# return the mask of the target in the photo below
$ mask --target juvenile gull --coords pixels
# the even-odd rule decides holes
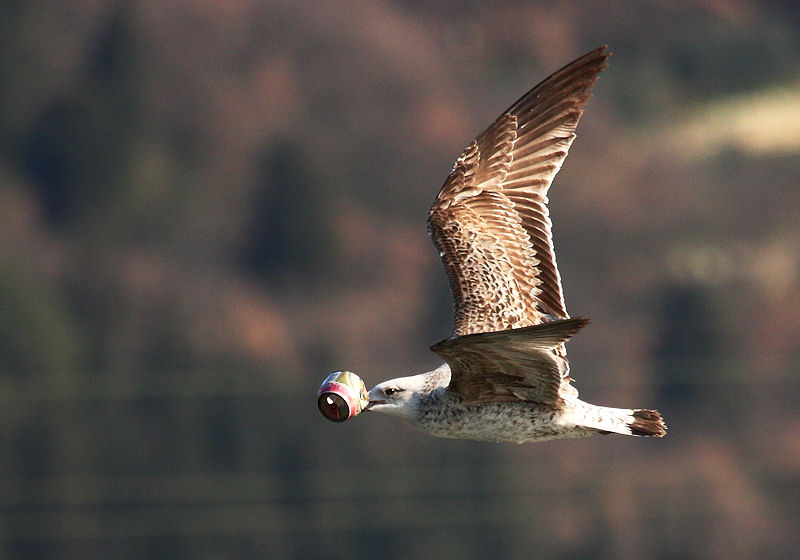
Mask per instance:
[[[456,162],[429,212],[428,229],[448,275],[455,311],[453,336],[430,347],[446,362],[431,372],[384,381],[369,391],[367,410],[397,415],[424,432],[440,437],[520,442],[579,437],[602,433],[663,437],[667,428],[656,410],[611,408],[582,402],[570,379],[565,344],[589,320],[568,317],[553,248],[547,192],[575,137],[575,131],[591,89],[610,57],[606,47],[600,47],[562,68],[525,94],[469,145]]]

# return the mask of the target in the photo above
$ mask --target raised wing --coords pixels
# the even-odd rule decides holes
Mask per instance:
[[[467,403],[522,400],[536,402],[558,408],[562,405],[564,396],[577,397],[577,392],[569,383],[567,360],[556,350],[589,321],[583,318],[554,321],[538,325],[505,331],[473,334],[447,339],[436,344],[430,348],[442,357],[451,368],[451,379],[448,390],[457,392],[462,395]]]
[[[568,317],[552,243],[551,224],[547,208],[547,192],[575,137],[574,133],[592,88],[609,57],[606,47],[601,47],[578,59],[552,75],[524,95],[469,145],[457,160],[429,213],[428,228],[448,276],[455,307],[454,335],[489,332],[534,325],[554,319]]]

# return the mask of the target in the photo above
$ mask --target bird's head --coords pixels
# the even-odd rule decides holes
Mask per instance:
[[[393,379],[380,383],[369,391],[369,403],[363,410],[381,412],[411,418],[416,411],[419,398],[426,381],[426,374],[422,374],[413,376]]]

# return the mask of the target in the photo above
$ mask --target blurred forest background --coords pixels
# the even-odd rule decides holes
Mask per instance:
[[[790,559],[800,550],[800,12],[797,1],[687,0],[668,2],[394,2],[34,0],[3,2],[0,37],[0,558],[441,558]],[[335,426],[315,410],[316,389],[329,371],[350,368],[370,383],[438,366],[427,346],[449,335],[451,309],[446,279],[424,229],[428,209],[454,160],[468,142],[528,88],[584,52],[607,42],[614,55],[594,91],[571,152],[550,193],[556,246],[570,312],[594,320],[570,344],[573,373],[583,398],[601,404],[659,408],[671,428],[665,440],[608,437],[517,446],[433,439],[389,417],[369,416]]]

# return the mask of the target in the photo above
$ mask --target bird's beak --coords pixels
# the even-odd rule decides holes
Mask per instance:
[[[369,392],[369,399],[368,404],[364,407],[363,411],[369,411],[373,406],[377,405],[386,404],[386,401],[379,398],[381,395],[373,389],[374,390]]]
[[[373,406],[376,405],[381,404],[385,404],[385,401],[377,400],[370,400],[368,404],[364,407],[362,411],[370,411]]]

